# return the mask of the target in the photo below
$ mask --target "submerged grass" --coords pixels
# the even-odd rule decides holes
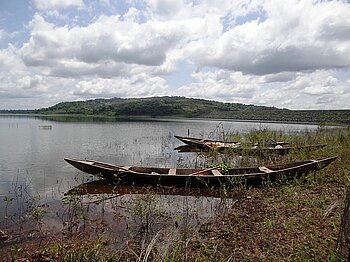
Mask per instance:
[[[237,166],[257,164],[262,165],[328,157],[338,155],[338,159],[326,168],[294,181],[281,180],[273,184],[266,183],[262,188],[251,188],[242,181],[232,181],[232,186],[220,188],[220,199],[222,203],[215,214],[199,224],[190,223],[190,205],[186,196],[181,209],[176,217],[165,216],[164,211],[152,193],[135,198],[128,204],[127,209],[138,222],[134,225],[139,229],[130,229],[130,236],[119,248],[114,248],[114,238],[105,239],[101,234],[90,234],[82,235],[82,231],[72,234],[78,222],[85,225],[92,222],[86,217],[87,211],[76,199],[67,202],[68,216],[64,217],[70,235],[70,239],[60,239],[26,257],[27,261],[345,261],[350,247],[349,243],[344,244],[342,252],[338,253],[336,246],[341,225],[341,217],[344,207],[344,200],[350,168],[350,132],[347,128],[321,129],[295,134],[270,131],[266,129],[254,130],[246,135],[232,134],[232,139],[254,143],[262,143],[266,141],[286,141],[293,145],[328,144],[324,148],[313,150],[303,150],[293,151],[286,156],[266,156],[260,157],[242,156],[238,157],[229,152],[222,154],[213,151],[206,155],[207,165],[221,165],[224,169],[230,166]],[[153,226],[159,219],[169,221],[163,226]],[[14,261],[20,257],[14,250],[9,257]],[[225,139],[230,140],[229,134],[225,133]],[[232,198],[230,205],[226,200]],[[110,227],[104,223],[102,227]],[[140,229],[138,234],[133,233]]]

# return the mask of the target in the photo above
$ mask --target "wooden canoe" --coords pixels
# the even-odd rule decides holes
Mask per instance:
[[[188,146],[182,146],[175,148],[180,152],[193,152],[199,149],[204,151],[212,149],[215,149],[221,152],[228,150],[237,154],[246,155],[285,155],[289,153],[293,150],[307,150],[321,148],[326,146],[326,144],[320,144],[300,146],[285,146],[289,143],[283,141],[271,143],[267,146],[256,144],[243,144],[236,142],[226,142],[215,140],[200,139],[198,138],[174,136]]]
[[[200,148],[206,148],[221,147],[234,148],[240,146],[240,143],[238,142],[227,142],[218,140],[200,139],[201,138],[187,137],[179,136],[175,135],[174,137],[178,139],[184,143],[189,146]]]
[[[338,157],[332,157],[323,159],[302,161],[288,164],[260,167],[233,168],[229,169],[223,174],[215,167],[207,169],[200,169],[180,168],[176,169],[168,168],[144,167],[137,167],[121,166],[109,164],[92,160],[83,160],[66,158],[65,161],[84,172],[127,185],[150,185],[203,187],[217,187],[223,184],[228,185],[238,183],[246,183],[253,186],[262,184],[265,182],[273,182],[277,180],[298,178],[298,177],[323,168],[332,162]]]

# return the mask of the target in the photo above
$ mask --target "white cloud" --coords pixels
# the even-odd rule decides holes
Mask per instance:
[[[28,69],[14,53],[10,51],[5,52],[1,50],[0,55],[1,62],[0,67],[0,109],[16,109],[20,108],[27,109],[32,109],[51,106],[61,101],[72,101],[91,98],[101,98],[99,97],[109,98],[118,96],[123,97],[137,97],[170,95],[170,93],[165,80],[157,76],[152,77],[144,73],[136,74],[129,77],[122,76],[108,79],[102,78],[87,77],[83,80],[79,78],[52,76],[45,74],[40,74],[40,70],[38,70],[39,74],[32,70]],[[12,68],[16,64],[16,69]]]
[[[233,73],[225,70],[219,70],[211,72],[201,72],[193,74],[193,83],[179,88],[178,95],[185,94],[187,96],[208,99],[212,99],[220,101],[268,106],[275,106],[280,108],[299,109],[323,109],[327,108],[332,109],[349,108],[348,102],[350,98],[350,80],[339,80],[333,76],[334,71],[328,71],[322,70],[311,73],[303,73],[293,74],[293,77],[288,77],[281,81],[266,81],[266,77],[262,76],[245,75],[237,72]],[[276,78],[278,79],[281,75],[277,73]],[[273,76],[269,75],[270,79]]]
[[[89,74],[94,70],[96,75],[102,76],[111,75],[110,67],[116,69],[114,73],[115,77],[135,69],[138,65],[141,71],[152,72],[160,72],[166,70],[165,64],[170,71],[177,59],[183,55],[177,50],[193,39],[204,37],[209,26],[204,19],[197,18],[181,21],[160,22],[150,21],[142,24],[132,21],[122,21],[119,16],[102,16],[86,27],[77,27],[68,28],[67,26],[59,27],[45,21],[43,17],[37,14],[30,23],[31,29],[31,36],[29,42],[24,44],[21,50],[21,55],[27,66],[46,67],[49,74],[53,74],[65,72],[72,75]]]
[[[147,74],[136,65],[131,65],[128,71],[120,65],[111,61],[106,64],[90,64],[82,62],[70,60],[60,61],[65,67],[54,68],[55,62],[43,64],[33,67],[28,67],[18,54],[23,52],[12,45],[9,48],[0,50],[0,109],[32,109],[50,106],[61,101],[71,101],[89,98],[106,97],[136,97],[170,95],[165,79]],[[107,78],[95,77],[101,74]],[[114,70],[119,72],[119,76],[116,76]],[[42,31],[46,29],[46,26],[41,26]],[[42,55],[46,55],[44,51]]]
[[[33,0],[34,5],[37,9],[42,10],[59,9],[63,9],[71,7],[83,7],[84,5],[83,1],[81,0]]]
[[[264,2],[263,0],[251,0],[248,5],[246,0],[219,0],[215,1],[207,0],[196,1],[184,0],[143,0],[148,7],[148,11],[146,15],[151,18],[161,20],[174,20],[185,19],[193,17],[198,17],[215,16],[219,18],[223,18],[227,20],[228,25],[234,25],[236,17],[241,17],[253,12],[259,12]],[[132,2],[140,2],[137,0],[129,0]]]
[[[350,67],[350,42],[336,36],[350,30],[350,20],[347,16],[350,12],[350,4],[338,1],[314,3],[310,0],[292,1],[283,2],[274,0],[265,2],[264,9],[267,16],[266,21],[255,20],[234,27],[224,33],[208,45],[199,40],[197,51],[192,53],[192,59],[202,66],[210,66],[247,73],[261,75],[289,71],[302,71],[346,67]],[[325,36],[332,37],[332,42],[331,46]],[[333,18],[337,15],[342,18]]]
[[[278,83],[268,84],[262,88],[262,89],[252,102],[263,105],[273,105],[279,107],[285,107],[291,109],[332,109],[349,108],[348,103],[350,96],[350,80],[339,80],[333,76],[334,71],[319,70],[311,73],[298,73],[295,80],[288,81],[283,83]]]
[[[218,70],[213,72],[200,72],[192,74],[193,79],[193,83],[179,88],[178,95],[185,94],[187,96],[200,98],[211,99],[227,102],[240,102],[249,103],[249,101],[255,94],[259,89],[260,78],[258,77],[243,75],[239,72],[232,73],[232,72],[222,70]]]
[[[114,79],[104,79],[100,78],[88,81],[79,81],[76,85],[73,95],[77,96],[81,96],[90,98],[103,97],[138,97],[161,96],[168,95],[169,91],[166,85],[165,80],[159,77],[150,77],[145,74],[141,74],[136,76],[133,76],[127,79],[126,78]]]
[[[21,62],[16,55],[14,46],[11,46],[6,49],[0,49],[0,70],[9,70],[13,67],[11,66],[16,66],[15,68],[19,68],[17,67]]]
[[[132,7],[131,9],[130,7],[127,13],[123,15],[124,20],[132,22],[138,22],[140,18],[141,14],[141,12],[137,9]]]
[[[149,0],[148,3],[153,13],[164,16],[169,17],[176,15],[180,12],[184,11],[188,8],[192,6],[190,2],[186,4],[182,1],[174,0]]]
[[[0,39],[9,41],[10,45],[0,50],[0,107],[35,108],[52,105],[57,102],[99,97],[135,97],[161,95],[183,95],[223,101],[293,108],[349,108],[350,78],[350,44],[350,5],[347,1],[325,1],[303,0],[284,1],[270,0],[220,0],[216,1],[204,0],[199,1],[179,0],[127,0],[116,3],[108,0],[101,0],[90,2],[81,0],[47,1],[31,0],[37,11],[25,29],[29,37],[20,43],[15,42],[14,33],[5,28],[0,28]],[[174,84],[176,74],[171,75],[177,68],[179,77],[186,75],[186,80]],[[197,70],[192,73],[176,66],[189,65],[186,70]],[[341,76],[336,68],[345,68]]]

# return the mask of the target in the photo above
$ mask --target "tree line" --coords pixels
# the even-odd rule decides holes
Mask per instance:
[[[295,110],[281,109],[274,107],[270,107],[251,105],[247,105],[236,103],[226,103],[208,100],[179,97],[167,97],[136,98],[126,99],[119,98],[86,100],[88,101],[65,102],[59,103],[51,107],[34,110],[29,110],[28,113],[43,114],[48,115],[52,114],[69,115],[99,115],[116,117],[133,116],[172,117],[201,118],[212,118],[261,121],[294,122],[303,122],[323,124],[337,124],[350,125],[350,110]],[[12,111],[0,111],[0,113],[17,113]],[[25,113],[25,110],[16,110],[20,113]]]

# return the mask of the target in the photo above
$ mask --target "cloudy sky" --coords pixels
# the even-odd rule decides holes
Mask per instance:
[[[302,0],[212,0],[90,0],[0,0],[0,109],[32,109],[50,106],[62,101],[69,101],[118,97],[141,97],[175,95],[238,103],[272,106],[291,109],[350,109],[350,1]]]

